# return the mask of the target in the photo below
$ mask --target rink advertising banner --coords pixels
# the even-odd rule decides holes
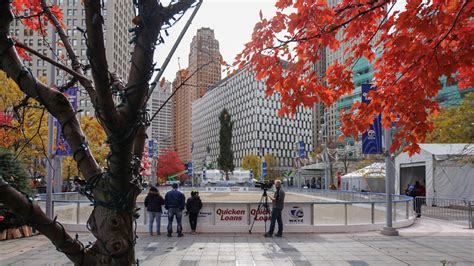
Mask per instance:
[[[382,154],[382,134],[381,119],[381,115],[379,115],[374,118],[373,124],[369,126],[371,127],[366,132],[362,134],[362,154]],[[362,84],[362,103],[369,104],[371,100],[368,96],[369,92],[376,89],[376,87],[374,87],[370,84]]]
[[[283,223],[286,225],[311,225],[311,204],[303,204],[294,203],[292,204],[285,204],[282,214]]]
[[[258,208],[259,204],[251,204],[250,207],[250,222],[252,225],[252,223],[254,219],[256,225],[260,224],[264,224],[265,220],[270,223],[272,204],[270,200],[268,203],[268,210],[264,208],[264,205],[260,205],[262,206],[259,210]]]
[[[215,207],[214,217],[215,221],[215,225],[248,225],[248,216],[247,205],[237,204],[217,204]]]

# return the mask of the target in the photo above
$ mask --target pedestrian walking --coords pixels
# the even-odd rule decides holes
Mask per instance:
[[[157,235],[160,235],[161,220],[162,208],[163,203],[164,205],[164,200],[163,198],[156,187],[150,187],[149,192],[145,198],[145,200],[144,204],[147,209],[148,218],[149,226],[149,233],[152,237],[153,235],[153,224],[156,219],[156,229]]]
[[[177,229],[178,237],[183,237],[182,230],[182,212],[185,207],[185,197],[183,193],[178,190],[178,184],[174,183],[172,186],[172,190],[166,193],[165,198],[165,207],[168,211],[168,223],[167,230],[168,232],[167,236],[170,237],[172,236],[172,224],[175,216],[177,223]]]
[[[199,213],[199,212],[202,207],[202,202],[199,196],[199,192],[196,190],[192,190],[191,193],[191,197],[187,199],[186,205],[186,209],[188,213],[189,217],[189,220],[191,228],[191,234],[195,234],[196,232],[197,220]]]
[[[280,179],[275,181],[275,186],[276,190],[273,197],[272,196],[268,196],[272,201],[272,205],[271,222],[269,230],[264,236],[267,237],[272,237],[275,227],[275,222],[278,222],[278,231],[276,235],[274,236],[281,237],[282,237],[283,227],[282,215],[282,211],[284,207],[284,203],[285,193],[281,187],[281,183]]]

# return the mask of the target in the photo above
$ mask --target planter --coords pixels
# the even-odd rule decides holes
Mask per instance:
[[[19,228],[16,228],[12,229],[7,229],[7,239],[14,239],[21,238],[22,236],[21,232]]]
[[[21,231],[22,231],[24,237],[29,237],[33,235],[32,230],[33,229],[29,226],[25,225],[21,227]]]
[[[32,227],[28,226],[29,225],[26,225],[16,228],[5,229],[1,231],[0,232],[0,241],[5,240],[15,239],[23,237],[30,237],[34,235]]]

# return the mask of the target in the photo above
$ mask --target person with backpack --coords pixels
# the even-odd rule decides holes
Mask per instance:
[[[188,199],[186,203],[186,209],[188,213],[189,217],[189,220],[191,228],[191,233],[193,236],[196,232],[197,220],[199,213],[199,212],[202,207],[202,202],[199,196],[199,192],[196,190],[192,190],[191,193],[191,198],[188,198]]]
[[[147,209],[148,218],[149,226],[149,232],[152,237],[153,235],[153,224],[156,219],[157,228],[156,233],[157,231],[157,235],[160,235],[161,220],[162,208],[163,203],[164,205],[164,200],[162,196],[160,194],[157,188],[152,186],[151,188],[150,186],[149,192],[145,199],[144,204]]]

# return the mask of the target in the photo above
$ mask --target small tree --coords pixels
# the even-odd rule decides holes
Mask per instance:
[[[233,122],[231,122],[231,117],[227,110],[224,108],[219,117],[220,125],[221,125],[220,129],[219,138],[220,151],[218,159],[218,167],[226,173],[226,180],[230,180],[229,179],[228,173],[234,170],[233,156],[233,152],[231,147],[231,143]]]
[[[158,179],[157,181],[166,181],[167,177],[170,176],[174,175],[181,172],[185,170],[184,164],[177,154],[177,152],[170,150],[165,150],[163,154],[158,159],[157,175]]]
[[[278,165],[278,161],[276,157],[272,154],[265,154],[264,157],[267,167],[267,171],[266,180],[274,180],[278,178],[279,176],[276,168]]]
[[[435,126],[434,130],[429,137],[429,142],[438,143],[474,143],[474,93],[469,93],[462,101],[461,105],[457,107],[451,107],[443,110],[439,116],[433,118],[432,120]]]
[[[252,170],[253,174],[253,178],[259,180],[260,175],[259,171],[261,166],[261,161],[260,159],[257,155],[251,154],[247,155],[242,159],[242,168],[246,170]]]
[[[4,148],[0,148],[0,178],[2,178],[10,184],[14,188],[24,192],[24,193],[31,194],[31,191],[27,185],[28,179],[28,173],[20,162],[20,161],[16,159],[14,153]],[[4,220],[0,222],[0,230],[11,228],[16,228],[24,225],[27,223],[25,219],[9,210],[4,204],[0,204],[0,216],[4,216]]]

